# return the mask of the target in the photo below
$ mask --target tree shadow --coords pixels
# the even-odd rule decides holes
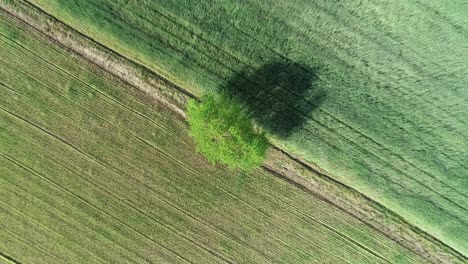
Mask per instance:
[[[272,62],[267,64],[255,71],[244,71],[237,74],[227,82],[224,88],[226,93],[232,98],[235,99],[245,106],[250,115],[262,129],[281,138],[285,138],[290,135],[306,121],[308,115],[324,101],[326,95],[325,90],[319,87],[317,83],[318,79],[319,69],[295,63]]]

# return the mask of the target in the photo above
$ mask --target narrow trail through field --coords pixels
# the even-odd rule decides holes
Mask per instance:
[[[359,193],[355,190],[336,181],[325,172],[313,165],[277,146],[272,146],[269,157],[264,166],[265,171],[281,177],[334,206],[339,208],[428,260],[434,263],[466,260],[466,258],[440,241],[407,222],[400,217],[381,205]],[[38,19],[31,16],[23,10],[16,10],[7,4],[0,3],[0,8],[33,28],[62,46],[126,83],[141,90],[168,107],[181,116],[185,118],[184,105],[188,98],[196,98],[190,92],[147,68],[115,52],[66,26],[49,15],[45,18]],[[84,156],[100,165],[107,170],[115,170],[111,165],[99,160],[58,136],[6,109],[0,108],[5,112],[40,130],[70,147]],[[389,260],[358,242],[350,238],[312,216],[305,214],[305,216],[318,223],[345,240],[350,240],[355,246],[389,264]],[[137,141],[145,145],[174,164],[193,174],[199,173],[187,166],[144,139],[134,134],[129,134]],[[83,84],[96,91],[111,102],[151,122],[151,118],[114,100],[88,83]],[[220,255],[190,238],[185,237],[192,243],[216,256],[227,263],[233,262],[226,256]],[[72,74],[41,57],[36,56],[52,68],[81,82],[85,82]],[[261,215],[262,211],[219,187],[220,191],[235,198]],[[125,227],[155,243],[157,242],[129,226]],[[0,256],[14,263],[20,263],[12,258],[0,252]],[[13,88],[0,81],[0,87],[16,92]],[[75,195],[53,181],[52,184],[70,194]],[[191,216],[196,221],[204,225],[203,219]],[[301,250],[290,245],[284,244],[292,250]],[[297,207],[294,214],[304,214]],[[154,124],[169,133],[167,129],[159,124]],[[21,167],[5,155],[0,155]],[[378,219],[389,214],[390,219]],[[308,238],[304,237],[300,239],[313,243]],[[210,226],[214,232],[222,233],[215,228]],[[386,148],[379,143],[374,142],[378,147]],[[171,206],[181,211],[177,206],[167,202]],[[109,122],[116,129],[122,128]],[[45,12],[34,16],[46,16]],[[341,197],[336,197],[337,193],[345,194]],[[121,171],[114,171],[118,174],[126,174]],[[136,209],[130,202],[127,205]],[[410,163],[415,169],[419,169],[415,165]],[[108,215],[116,221],[121,221]],[[26,46],[21,47],[29,51]],[[330,114],[330,118],[337,119]],[[124,201],[121,197],[115,198]],[[101,188],[96,183],[90,182]],[[450,256],[444,255],[448,252]]]

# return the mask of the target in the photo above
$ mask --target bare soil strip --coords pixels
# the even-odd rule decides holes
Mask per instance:
[[[334,180],[327,173],[316,166],[277,147],[273,146],[269,151],[267,160],[264,166],[265,170],[328,202],[360,220],[378,231],[433,263],[465,263],[468,259],[461,254],[440,241],[407,222],[403,218],[353,189]],[[192,94],[169,80],[141,65],[122,56],[69,27],[26,1],[16,1],[0,0],[0,9],[27,24],[33,29],[46,36],[56,43],[75,54],[85,59],[126,83],[142,91],[171,109],[185,119],[185,104],[189,98],[197,98]],[[15,260],[3,256],[16,264]]]

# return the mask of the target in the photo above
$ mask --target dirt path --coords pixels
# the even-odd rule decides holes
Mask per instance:
[[[467,263],[468,259],[440,241],[407,222],[402,217],[353,189],[335,180],[318,167],[276,146],[272,146],[268,152],[268,156],[263,168],[272,174],[293,184],[299,188],[318,197],[350,214],[395,241],[433,263]],[[0,0],[0,9],[27,24],[38,33],[46,36],[57,44],[92,63],[122,81],[142,91],[171,109],[185,119],[185,107],[187,100],[196,96],[174,83],[177,80],[169,80],[145,67],[124,57],[80,33],[26,1],[16,1]]]

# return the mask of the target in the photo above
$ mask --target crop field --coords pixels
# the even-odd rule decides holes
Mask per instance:
[[[38,35],[0,11],[0,260],[15,263],[127,263],[131,262],[172,263],[255,263],[270,262],[305,263],[423,263],[422,259],[380,233],[327,203],[260,169],[248,176],[213,166],[195,152],[193,142],[188,136],[186,123],[177,115],[145,95],[118,81]]]
[[[436,238],[467,256],[468,252],[468,124],[468,4],[464,1],[402,0],[394,1],[269,1],[259,0],[237,1],[202,1],[86,0],[76,1],[54,0],[31,0],[30,2],[93,39],[163,75],[199,96],[207,91],[217,91],[220,87],[236,89],[249,105],[269,107],[278,101],[303,118],[285,133],[271,133],[271,138],[275,143],[313,163],[333,177],[377,201]],[[263,85],[264,80],[277,76],[282,81],[279,89]],[[284,82],[281,76],[289,72],[302,82]],[[267,125],[266,129],[275,132],[278,127]],[[259,116],[260,124],[268,123]],[[247,93],[238,91],[246,87]]]

